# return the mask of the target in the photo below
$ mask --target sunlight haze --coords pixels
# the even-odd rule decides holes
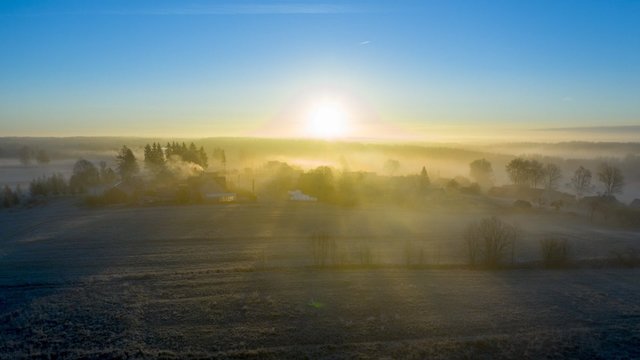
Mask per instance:
[[[0,0],[0,359],[586,359],[640,359],[640,0]]]
[[[357,99],[365,109],[357,128],[339,135],[357,138],[395,138],[386,128],[403,129],[415,139],[462,138],[505,131],[529,138],[527,131],[548,128],[637,125],[640,120],[640,53],[638,19],[640,5],[635,1],[605,2],[540,1],[523,2],[431,1],[361,1],[328,3],[300,2],[142,1],[62,1],[54,3],[39,1],[3,2],[0,6],[0,44],[6,56],[0,57],[0,115],[2,135],[24,136],[105,135],[258,136],[295,137],[301,133],[260,129],[279,120],[304,94],[337,91]],[[289,126],[305,119],[287,119]]]

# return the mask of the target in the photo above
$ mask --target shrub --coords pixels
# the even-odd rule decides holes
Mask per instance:
[[[38,196],[61,195],[69,193],[69,186],[62,174],[56,173],[48,177],[43,176],[32,180],[29,188],[31,196]]]
[[[186,204],[190,202],[191,197],[189,188],[185,186],[181,186],[177,189],[176,194],[176,202],[179,204]]]
[[[509,252],[513,254],[515,242],[519,235],[519,229],[515,226],[509,224],[502,221],[496,217],[484,218],[479,222],[468,225],[465,231],[464,237],[467,245],[469,264],[473,266],[478,265],[482,265],[491,268],[497,268],[504,264],[504,262]]]
[[[104,200],[102,196],[85,196],[83,199],[85,205],[92,207],[104,206],[105,204]]]
[[[416,265],[425,265],[425,253],[423,248],[418,248],[409,241],[405,241],[404,254],[405,266],[410,267]]]
[[[640,209],[633,208],[627,207],[619,207],[613,211],[613,214],[617,223],[623,226],[627,226],[636,227],[640,225]]]
[[[552,237],[548,237],[540,241],[540,246],[542,258],[544,263],[545,267],[561,267],[566,266],[569,260],[570,250],[570,245],[566,239],[560,239]]]
[[[520,209],[530,209],[532,208],[532,204],[528,201],[524,200],[515,200],[513,204],[514,207]]]
[[[316,231],[311,235],[312,245],[312,250],[314,265],[323,267],[332,264],[336,264],[336,243],[334,238],[327,233],[323,231]]]
[[[550,206],[554,208],[557,212],[558,211],[563,207],[565,206],[565,204],[563,200],[555,200],[550,203]]]
[[[363,265],[372,265],[374,261],[373,260],[373,254],[370,248],[367,244],[362,244],[359,248],[357,253],[357,257],[360,264]]]
[[[612,252],[613,258],[615,265],[626,267],[635,267],[640,266],[640,251],[636,248],[629,247],[626,250],[617,252]]]
[[[462,193],[472,195],[477,195],[481,194],[481,189],[479,184],[477,183],[473,183],[468,186],[464,187],[463,186],[460,190]]]
[[[2,191],[2,204],[5,208],[9,208],[14,206],[19,205],[20,201],[19,191],[15,191],[10,188],[6,185],[5,185]]]
[[[105,204],[112,204],[125,203],[129,200],[129,196],[123,191],[117,188],[112,188],[106,191],[105,191],[102,197],[103,200]]]

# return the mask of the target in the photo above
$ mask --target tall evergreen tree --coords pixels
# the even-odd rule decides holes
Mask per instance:
[[[144,148],[144,162],[146,167],[151,167],[153,164],[153,158],[152,149],[150,145],[148,144],[146,144]]]
[[[123,180],[129,179],[135,175],[139,172],[139,168],[135,156],[131,150],[127,146],[123,146],[120,151],[116,157],[116,163],[117,171],[120,176]]]
[[[203,147],[201,146],[198,152],[199,162],[200,160],[199,164],[204,168],[207,168],[208,166],[208,157]]]
[[[216,160],[226,171],[226,157],[225,152],[223,149],[219,148],[215,148],[213,152],[213,159]]]
[[[430,179],[425,166],[423,166],[420,175],[420,185],[422,189],[423,189],[427,188],[430,184]]]

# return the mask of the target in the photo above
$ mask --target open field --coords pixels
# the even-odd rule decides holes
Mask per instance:
[[[0,1],[0,96],[0,359],[640,359],[640,106],[640,10],[640,1],[568,1],[193,0],[61,1]]]
[[[43,356],[53,353],[75,357],[260,357],[403,357],[555,357],[638,358],[640,304],[634,301],[640,291],[639,269],[602,269],[473,271],[457,266],[446,269],[443,264],[462,264],[465,260],[461,232],[466,224],[492,212],[506,220],[519,223],[525,233],[516,250],[516,261],[533,261],[539,257],[537,240],[547,232],[570,233],[576,259],[604,257],[610,252],[637,245],[637,233],[592,227],[583,218],[568,213],[532,212],[512,214],[498,204],[479,204],[461,209],[436,207],[418,210],[373,208],[343,209],[320,204],[264,203],[242,205],[87,209],[73,205],[73,200],[60,199],[48,205],[29,210],[3,211],[0,218],[0,358]],[[313,268],[309,233],[322,228],[334,235],[349,266],[329,269]],[[426,263],[442,268],[404,269],[402,252],[407,241],[425,251]],[[374,267],[356,266],[357,253],[365,246],[373,253]]]
[[[68,178],[72,172],[74,160],[58,160],[46,165],[37,165],[25,166],[20,164],[17,160],[11,159],[0,159],[0,170],[2,173],[2,186],[7,185],[12,188],[16,188],[17,186],[21,186],[22,190],[26,192],[29,190],[29,184],[33,179],[45,176],[49,176],[55,173],[59,173]]]

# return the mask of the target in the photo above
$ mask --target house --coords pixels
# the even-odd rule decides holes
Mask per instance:
[[[133,181],[120,181],[114,185],[105,192],[105,196],[109,192],[118,192],[123,194],[128,197],[132,197],[138,192],[141,185]]]
[[[126,197],[130,197],[134,195],[139,189],[139,185],[132,181],[120,181],[114,184],[101,184],[89,187],[86,191],[86,195],[95,197],[106,196],[113,193],[120,193]]]
[[[232,202],[236,200],[237,194],[227,190],[225,177],[219,176],[215,173],[204,173],[202,175],[189,179],[190,187],[195,190],[196,196],[205,202]]]
[[[98,184],[100,185],[97,185],[91,186],[86,189],[86,194],[89,196],[97,197],[99,196],[103,196],[105,192],[106,192],[110,189],[111,189],[112,185]]]
[[[106,204],[111,204],[124,203],[130,201],[137,200],[136,196],[139,192],[139,185],[132,181],[121,181],[112,185],[101,184],[90,187],[85,191],[89,198],[100,198]]]
[[[303,193],[301,190],[291,190],[293,191],[288,191],[290,201],[296,201],[313,202],[317,201],[317,198],[308,195]]]
[[[573,195],[555,190],[522,187],[517,185],[505,185],[501,186],[495,186],[488,190],[488,195],[496,197],[520,199],[525,200],[539,204],[549,204],[556,201],[561,201],[566,204],[573,203],[575,198]]]
[[[236,193],[229,192],[218,183],[214,181],[206,181],[200,186],[199,190],[203,200],[205,201],[222,202],[232,202],[236,200]]]

